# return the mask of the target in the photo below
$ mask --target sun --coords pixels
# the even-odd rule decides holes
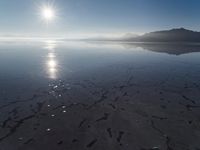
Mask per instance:
[[[54,9],[48,6],[49,7],[46,7],[42,8],[42,15],[45,20],[50,21],[54,19],[55,17],[55,13]]]
[[[48,26],[56,21],[59,17],[59,10],[57,8],[56,4],[53,2],[56,0],[46,0],[42,2],[41,2],[37,4],[36,4],[38,9],[37,10],[37,14],[41,20],[43,22],[41,23],[45,23]]]

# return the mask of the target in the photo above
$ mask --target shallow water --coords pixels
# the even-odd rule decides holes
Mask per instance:
[[[152,149],[171,150],[196,150],[200,149],[200,75],[200,46],[197,44],[156,44],[100,42],[45,41],[2,41],[0,44],[0,113],[0,150],[42,150],[45,148],[54,150],[105,149],[112,150],[125,149],[148,150]]]

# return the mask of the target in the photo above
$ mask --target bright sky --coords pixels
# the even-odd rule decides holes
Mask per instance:
[[[119,34],[131,32],[136,33],[142,33],[157,30],[174,28],[179,27],[183,27],[194,30],[200,31],[200,21],[199,17],[200,11],[200,0],[52,0],[0,0],[0,35],[33,36],[41,36],[45,35],[54,36],[66,36],[92,34]],[[47,25],[41,13],[41,8],[51,2],[55,10],[56,16]]]

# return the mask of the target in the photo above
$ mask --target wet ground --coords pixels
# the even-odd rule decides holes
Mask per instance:
[[[0,43],[0,150],[85,150],[89,149],[94,150],[200,150],[200,53],[185,53],[190,51],[190,46],[184,49],[184,53],[175,53],[174,56],[170,45],[166,48],[161,47],[164,51],[157,47],[157,48],[139,45],[110,43],[59,42],[54,41],[40,42],[16,42],[6,41]]]

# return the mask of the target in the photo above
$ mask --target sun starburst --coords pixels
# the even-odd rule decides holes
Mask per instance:
[[[55,21],[55,20],[57,17],[57,10],[53,2],[47,1],[49,2],[43,3],[43,4],[39,6],[39,11],[40,9],[39,14],[40,18],[46,23],[48,24],[53,21]]]
[[[55,17],[55,13],[54,9],[48,6],[47,6],[43,8],[42,11],[42,15],[45,20],[50,21],[54,19]]]

